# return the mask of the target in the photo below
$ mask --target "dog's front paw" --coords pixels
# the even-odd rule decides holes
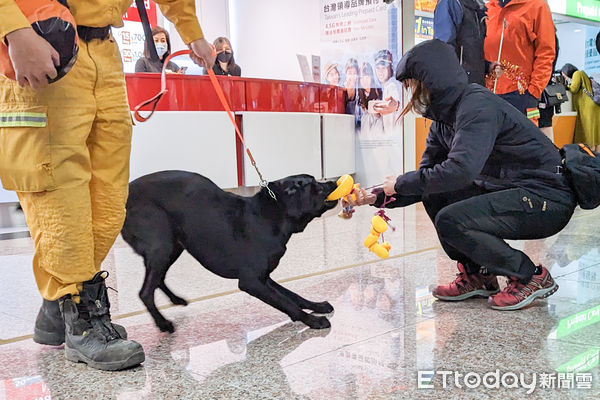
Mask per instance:
[[[325,301],[326,302],[314,303],[314,307],[312,309],[314,312],[322,314],[328,314],[334,311],[334,309],[330,303]]]
[[[308,326],[313,329],[324,329],[332,327],[329,321],[326,317],[318,316],[307,314],[305,318],[302,319],[302,323],[303,322]]]
[[[157,324],[160,330],[160,331],[165,332],[174,333],[175,329],[175,328],[172,322],[167,320],[159,322]]]

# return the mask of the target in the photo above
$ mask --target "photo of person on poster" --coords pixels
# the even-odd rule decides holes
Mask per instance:
[[[378,87],[375,79],[372,65],[367,62],[363,62],[360,67],[359,76],[358,101],[361,112],[360,131],[360,137],[365,138],[372,137],[374,133],[381,132],[383,129],[380,114],[375,111],[373,107],[378,101],[382,99],[382,90]]]
[[[355,123],[358,124],[360,120],[360,107],[357,106],[357,97],[358,75],[359,70],[358,61],[354,58],[349,58],[346,63],[344,77],[345,98],[345,102],[346,108],[345,113],[348,114],[355,115]]]
[[[328,62],[325,66],[325,82],[330,85],[339,86],[340,80],[340,74],[338,68],[338,64],[334,62]]]
[[[398,120],[400,101],[402,92],[398,83],[395,79],[391,79],[393,76],[393,60],[391,52],[385,49],[375,53],[375,72],[378,80],[382,88],[382,100],[374,104],[373,108],[375,112],[380,113],[383,124],[383,135],[387,137],[394,135],[395,131],[400,123]]]

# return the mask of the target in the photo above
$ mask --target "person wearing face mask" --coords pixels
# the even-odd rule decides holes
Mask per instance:
[[[157,26],[152,28],[152,34],[159,60],[151,60],[149,49],[145,45],[144,56],[137,61],[135,67],[135,72],[157,73],[161,73],[163,68],[164,62],[171,52],[171,46],[168,32],[161,27]],[[171,61],[169,61],[167,65],[167,72],[174,73],[183,73],[183,70],[179,68],[176,64]]]
[[[350,205],[372,204],[378,207],[387,199],[395,198],[386,207],[402,207],[421,202],[435,226],[441,245],[448,256],[457,262],[458,277],[448,284],[436,287],[431,294],[441,300],[458,301],[485,295],[491,308],[498,310],[517,310],[529,305],[532,301],[552,295],[559,288],[546,267],[535,263],[524,252],[510,246],[505,240],[526,240],[546,238],[560,232],[569,221],[576,205],[575,195],[560,167],[563,160],[559,151],[548,138],[517,109],[478,84],[468,84],[467,75],[460,65],[453,47],[439,40],[430,40],[415,46],[405,54],[398,64],[395,78],[413,93],[401,116],[412,110],[433,121],[418,170],[387,177],[380,192],[371,194],[361,189],[357,194],[357,201],[350,201]],[[501,290],[496,276],[508,277],[507,287]]]
[[[230,41],[224,37],[218,37],[213,43],[217,54],[216,58],[217,62],[214,63],[213,70],[216,75],[220,75],[241,76],[241,67],[235,63],[233,52]]]

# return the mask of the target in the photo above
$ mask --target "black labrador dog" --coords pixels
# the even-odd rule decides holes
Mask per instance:
[[[330,313],[334,308],[327,302],[316,303],[305,299],[280,285],[270,278],[270,273],[277,267],[292,234],[303,231],[310,221],[336,206],[337,201],[326,201],[326,197],[337,187],[336,182],[318,182],[310,175],[295,175],[268,184],[278,199],[273,199],[264,187],[253,197],[244,197],[223,191],[209,179],[196,173],[180,171],[163,171],[141,177],[130,183],[126,217],[122,233],[123,238],[144,260],[146,271],[145,279],[139,295],[161,331],[175,332],[173,324],[160,313],[155,304],[154,293],[158,287],[167,295],[173,304],[188,305],[184,299],[174,294],[165,284],[165,274],[185,249],[207,269],[223,278],[238,279],[238,288],[285,313],[294,321],[299,320],[314,329],[329,328],[330,324],[327,318],[306,313],[303,308],[319,313]]]

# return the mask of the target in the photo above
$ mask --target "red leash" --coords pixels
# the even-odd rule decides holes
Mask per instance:
[[[227,113],[235,129],[237,135],[243,146],[246,150],[248,156],[259,177],[261,187],[265,187],[272,198],[276,200],[276,194],[269,188],[268,183],[263,177],[257,166],[250,150],[246,145],[245,141],[237,124],[233,113],[228,103],[224,93],[216,77],[212,68],[205,68],[207,72],[213,87],[224,109]],[[168,90],[166,87],[166,73],[168,62],[174,57],[182,55],[189,55],[191,50],[181,50],[169,55],[164,61],[163,68],[161,74],[161,91],[153,97],[137,105],[134,109],[134,116],[137,121],[144,122],[148,120],[153,114],[161,98]],[[150,104],[152,107],[148,116],[144,117],[139,113],[140,110]],[[213,56],[215,50],[213,48]]]

